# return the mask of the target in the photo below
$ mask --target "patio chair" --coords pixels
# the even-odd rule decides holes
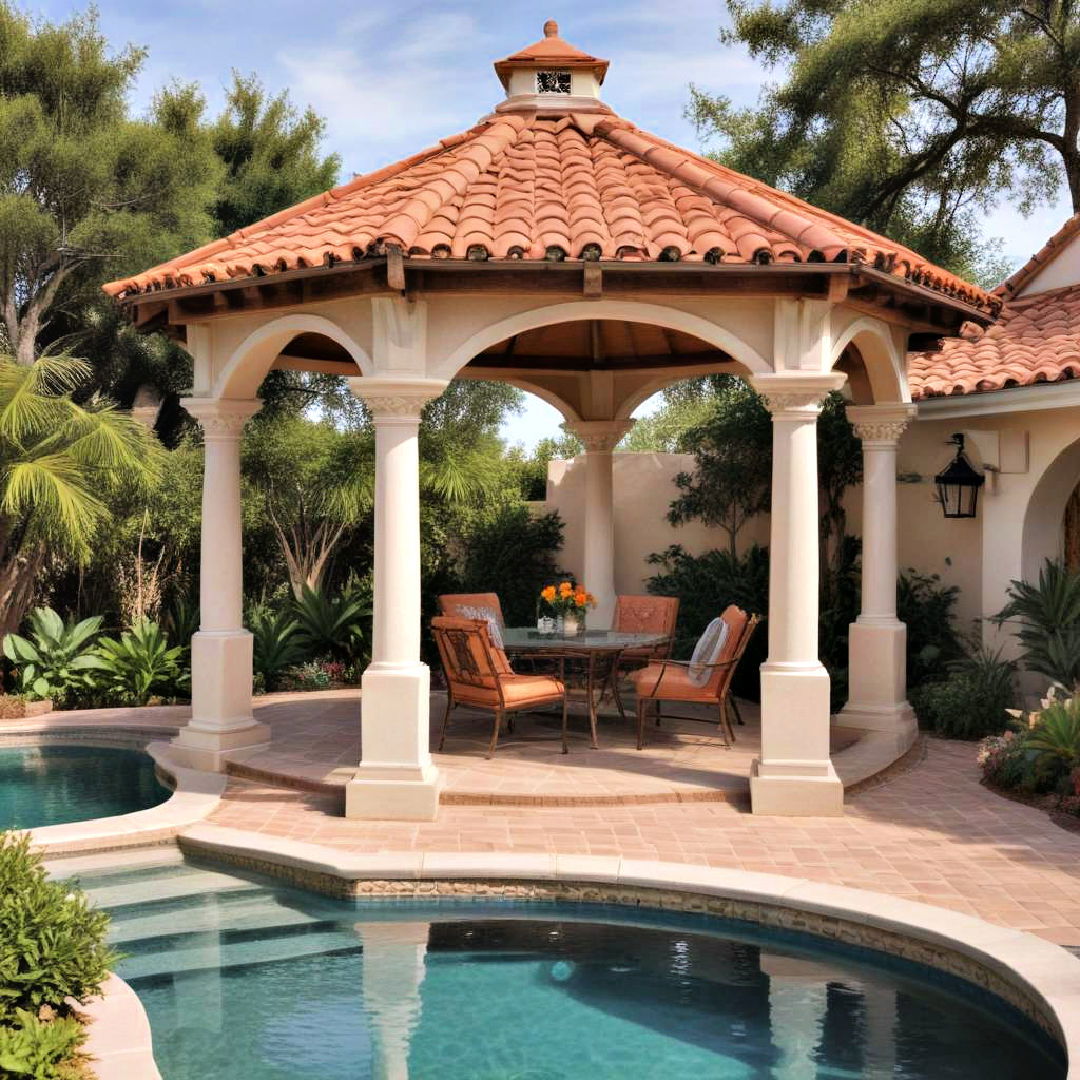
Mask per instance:
[[[651,660],[668,658],[673,645],[679,606],[679,598],[647,595],[621,595],[617,597],[612,630],[627,633],[645,633],[666,635],[664,641],[652,646],[625,649],[620,658],[620,668],[636,668]]]
[[[653,704],[657,725],[662,718],[661,703],[677,701],[702,704],[714,704],[718,711],[718,730],[727,748],[735,742],[731,718],[730,686],[735,670],[760,619],[757,615],[750,616],[732,604],[719,618],[713,621],[699,640],[691,661],[657,660],[630,675],[637,695],[637,749],[644,748],[646,711]],[[700,717],[670,716],[677,719],[702,720]]]
[[[444,616],[450,616],[462,618],[494,618],[499,631],[505,628],[505,622],[497,593],[476,593],[474,594],[443,594],[438,597],[440,613]]]
[[[440,736],[439,750],[443,750],[450,713],[459,706],[493,711],[494,725],[486,756],[490,758],[496,749],[504,715],[562,702],[561,730],[562,752],[567,754],[567,698],[561,665],[559,677],[548,675],[521,675],[514,673],[503,651],[492,643],[487,620],[440,616],[432,620],[431,625],[442,663],[447,686],[447,705]]]

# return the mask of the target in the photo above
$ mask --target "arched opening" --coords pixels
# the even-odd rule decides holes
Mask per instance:
[[[857,319],[835,342],[833,368],[846,374],[848,378],[844,390],[845,395],[853,404],[864,405],[909,402],[910,398],[902,357],[898,355],[884,328],[868,319]]]
[[[1043,474],[1033,490],[1024,516],[1022,558],[1022,573],[1029,580],[1037,576],[1039,568],[1045,559],[1065,557],[1072,568],[1080,568],[1080,439],[1062,450]]]

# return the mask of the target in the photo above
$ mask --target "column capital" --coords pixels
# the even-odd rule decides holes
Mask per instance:
[[[917,406],[913,404],[898,403],[866,406],[847,406],[845,411],[849,421],[853,426],[856,437],[862,441],[864,446],[895,446],[917,413]]]
[[[366,404],[376,422],[388,422],[417,421],[424,406],[430,401],[440,396],[449,384],[446,380],[419,378],[408,379],[375,377],[349,378],[348,381],[351,392]]]
[[[211,439],[240,439],[246,422],[262,408],[262,402],[256,399],[187,398],[182,398],[180,404],[202,427],[205,437]]]
[[[593,420],[577,421],[566,426],[581,440],[587,452],[610,453],[626,433],[631,430],[635,423],[634,419],[617,419],[613,420]]]
[[[802,420],[815,418],[828,394],[843,387],[847,376],[840,372],[817,373],[779,372],[751,376],[749,381],[755,390],[764,397],[767,406],[775,419]]]

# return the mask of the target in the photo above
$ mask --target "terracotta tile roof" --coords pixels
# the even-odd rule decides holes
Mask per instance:
[[[968,323],[960,338],[946,339],[938,352],[912,354],[909,358],[909,381],[913,399],[995,390],[1080,377],[1080,288],[1079,284],[1010,300],[1005,303],[997,322],[984,331]]]
[[[549,112],[500,112],[416,155],[317,196],[165,264],[105,286],[106,292],[120,297],[153,290],[194,286],[301,268],[335,264],[384,253],[387,245],[397,245],[412,258],[543,260],[551,258],[742,263],[828,262],[865,264],[992,312],[998,300],[896,243],[641,130],[602,107],[552,119]]]
[[[1057,256],[1062,248],[1070,243],[1080,231],[1080,214],[1075,214],[1052,236],[1041,249],[1037,252],[1020,268],[992,291],[1006,299],[1016,295],[1042,270]]]

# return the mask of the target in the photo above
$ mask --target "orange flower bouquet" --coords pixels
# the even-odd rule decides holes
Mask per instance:
[[[540,592],[540,599],[553,612],[564,617],[582,617],[588,608],[596,606],[596,599],[580,585],[565,579],[557,585],[548,585]]]

